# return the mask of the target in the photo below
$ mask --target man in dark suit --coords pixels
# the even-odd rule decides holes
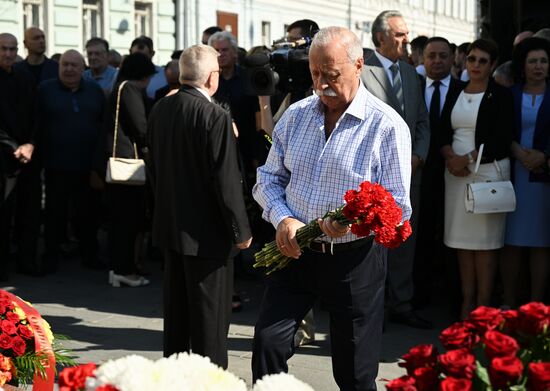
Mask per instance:
[[[179,92],[158,102],[149,117],[148,136],[150,151],[150,176],[156,204],[153,222],[153,240],[165,253],[164,332],[164,355],[188,351],[209,357],[216,365],[227,368],[227,336],[231,306],[233,267],[232,259],[238,250],[248,248],[252,239],[243,199],[241,175],[238,168],[236,144],[229,113],[210,100],[218,86],[220,69],[218,65],[217,52],[209,46],[195,45],[185,50],[180,58],[180,81],[182,86]]]
[[[420,195],[421,169],[427,157],[430,143],[430,132],[427,111],[422,96],[419,78],[414,68],[401,59],[406,53],[406,46],[408,42],[408,28],[401,14],[397,11],[384,11],[375,18],[372,28],[372,37],[376,50],[366,61],[362,75],[362,79],[367,89],[398,112],[407,124],[410,130],[412,142],[412,158],[411,203],[414,211],[411,220],[413,233],[404,245],[388,253],[388,271],[387,276],[388,294],[387,305],[391,320],[418,328],[431,328],[431,323],[419,317],[413,310],[411,302],[413,295],[413,266]]]
[[[424,51],[424,65],[426,69],[426,79],[422,81],[423,96],[429,112],[431,136],[429,153],[423,168],[420,201],[420,214],[414,268],[415,304],[423,305],[428,303],[432,292],[432,274],[438,259],[445,259],[446,263],[445,268],[454,270],[456,266],[453,255],[443,244],[444,190],[444,170],[445,164],[436,141],[437,135],[441,133],[440,116],[445,107],[454,105],[465,83],[452,77],[450,72],[454,62],[454,54],[447,39],[440,37],[431,37],[426,43]],[[449,282],[457,287],[450,292],[460,292],[460,287],[456,278]],[[454,297],[452,302],[459,303],[461,301]],[[449,276],[459,274],[450,272]]]

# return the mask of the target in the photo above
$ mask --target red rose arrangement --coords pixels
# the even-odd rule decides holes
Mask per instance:
[[[398,365],[407,369],[407,375],[390,381],[386,385],[387,390],[394,391],[462,391],[466,390],[501,391],[550,391],[550,307],[542,303],[533,302],[522,306],[517,310],[502,311],[498,309],[483,306],[474,310],[464,322],[455,323],[441,332],[439,339],[442,345],[447,349],[447,353],[439,354],[433,345],[419,345],[410,349],[408,353],[402,356],[403,361]]]
[[[344,196],[345,204],[333,211],[327,213],[323,218],[329,217],[344,225],[351,225],[351,232],[360,237],[364,237],[374,235],[374,241],[387,248],[396,248],[410,236],[412,231],[409,221],[402,222],[402,211],[395,201],[391,193],[385,189],[382,185],[366,181],[361,183],[358,190],[348,190]],[[262,250],[255,254],[256,262],[253,267],[264,267],[271,268],[268,273],[284,268],[292,259],[280,253],[275,240],[264,246]],[[316,219],[296,231],[296,239],[301,249],[307,248],[312,241],[323,234]]]
[[[69,351],[61,348],[58,344],[54,343],[54,338],[49,325],[30,304],[4,290],[0,290],[0,387],[6,384],[15,385],[23,385],[34,382],[34,390],[41,390],[53,387],[55,374],[55,366],[56,362],[61,365],[74,365],[73,361]]]

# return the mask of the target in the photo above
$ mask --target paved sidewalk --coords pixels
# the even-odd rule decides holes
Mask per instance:
[[[153,359],[162,357],[162,272],[158,263],[146,263],[153,270],[152,285],[141,288],[114,288],[107,285],[107,271],[92,271],[81,268],[77,259],[62,262],[59,273],[40,278],[12,274],[9,283],[2,283],[2,287],[31,302],[50,323],[54,332],[68,336],[73,340],[65,344],[74,350],[81,362],[101,362],[111,358],[117,358],[130,354],[138,354]],[[236,280],[236,289],[245,301],[243,311],[233,315],[229,338],[229,370],[246,380],[247,384],[251,386],[251,345],[254,324],[263,288],[260,281]],[[327,338],[328,326],[327,313],[316,311],[317,331],[315,344],[299,348],[289,363],[291,374],[308,383],[317,391],[334,390],[338,389],[332,377],[329,343]],[[445,308],[432,308],[421,313],[429,319],[440,319],[435,330],[418,330],[388,323],[383,339],[383,352],[380,366],[379,379],[390,379],[400,376],[404,371],[397,366],[397,358],[415,344],[436,342],[438,331],[447,326],[450,321]],[[378,380],[379,389],[383,389],[384,381]]]

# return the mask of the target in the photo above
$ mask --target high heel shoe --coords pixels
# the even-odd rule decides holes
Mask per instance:
[[[149,285],[150,281],[141,276],[137,279],[132,279],[122,275],[115,274],[112,270],[109,275],[109,281],[112,286],[117,288],[121,286],[121,284],[131,287],[137,287]]]

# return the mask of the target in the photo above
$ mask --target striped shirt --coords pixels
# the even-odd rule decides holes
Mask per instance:
[[[409,193],[411,173],[411,141],[408,127],[399,114],[386,104],[367,91],[362,82],[353,100],[337,122],[329,138],[325,139],[324,107],[318,96],[313,95],[290,106],[275,127],[273,134],[273,142],[266,164],[258,168],[256,185],[253,190],[253,196],[263,209],[263,217],[276,227],[286,217],[293,217],[305,223],[323,216],[326,212],[342,205],[345,192],[350,189],[357,189],[361,182],[368,181],[380,183],[391,193],[403,211],[403,220],[409,220],[411,213]],[[356,240],[355,235],[350,233],[333,241],[339,243]]]

